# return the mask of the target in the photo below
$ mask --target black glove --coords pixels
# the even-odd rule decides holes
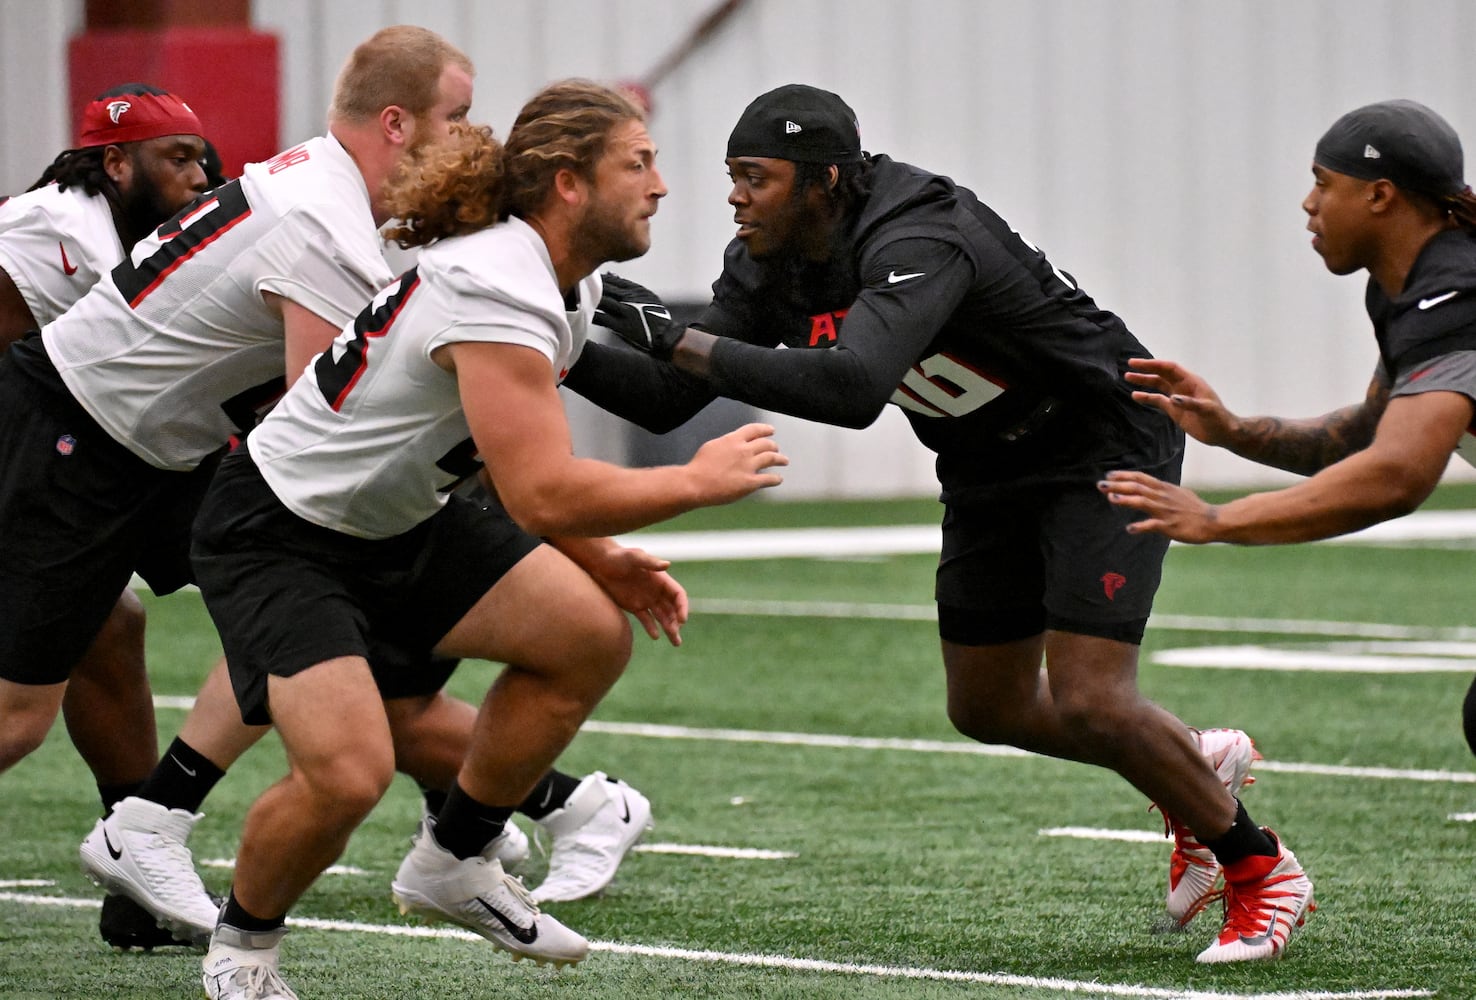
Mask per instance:
[[[594,322],[611,330],[636,348],[661,360],[670,360],[676,345],[685,331],[685,326],[673,320],[669,310],[656,295],[639,284],[607,272],[602,275],[603,294],[594,315]]]

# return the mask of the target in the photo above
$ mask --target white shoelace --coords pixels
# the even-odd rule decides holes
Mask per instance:
[[[232,975],[232,982],[241,987],[240,1000],[263,1000],[274,997],[283,1000],[298,1000],[297,995],[282,979],[277,969],[269,965],[259,964],[239,967]],[[245,973],[243,982],[241,974]]]

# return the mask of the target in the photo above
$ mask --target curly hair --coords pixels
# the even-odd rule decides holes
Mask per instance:
[[[470,233],[489,227],[500,218],[506,168],[504,149],[487,126],[453,125],[450,139],[420,147],[400,164],[385,185],[384,204],[398,223],[384,234],[403,248],[423,246],[442,238]]]
[[[567,168],[592,181],[596,166],[603,154],[611,131],[624,121],[645,121],[644,111],[625,94],[587,79],[571,78],[548,85],[525,105],[513,125],[506,144],[507,175],[502,217],[525,216],[538,208],[549,195],[557,172]]]

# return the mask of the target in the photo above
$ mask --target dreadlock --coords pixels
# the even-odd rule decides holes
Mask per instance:
[[[872,184],[872,161],[868,157],[858,162],[835,164],[796,162],[793,195],[798,200],[812,186],[825,187],[833,205],[840,215],[846,215],[868,198]],[[832,165],[836,168],[838,174],[835,186],[828,186],[828,170]]]
[[[65,150],[47,167],[39,179],[26,190],[33,191],[55,182],[61,191],[73,186],[79,187],[89,196],[104,195],[110,203],[117,205],[119,197],[115,184],[103,168],[104,146]],[[126,83],[97,94],[95,100],[136,95],[167,95],[168,91],[142,83]]]
[[[1469,233],[1476,234],[1476,193],[1469,185],[1460,192],[1437,199],[1439,207]]]

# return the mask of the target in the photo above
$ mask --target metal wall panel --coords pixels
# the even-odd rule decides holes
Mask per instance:
[[[66,41],[82,23],[82,0],[0,0],[0,134],[6,137],[0,144],[0,196],[20,192],[36,180],[54,157],[72,141],[68,116],[68,80],[66,60]]]
[[[1133,328],[1153,351],[1201,369],[1239,411],[1311,415],[1360,399],[1375,360],[1358,278],[1332,278],[1308,247],[1300,205],[1314,141],[1339,113],[1393,95],[1424,100],[1475,143],[1476,29],[1469,0],[1420,0],[1417,19],[1400,0],[1297,0],[1285,3],[1193,0],[751,0],[654,91],[653,127],[670,193],[656,219],[653,251],[623,270],[672,297],[703,298],[732,229],[722,157],[727,132],[747,101],[766,88],[799,80],[839,91],[859,112],[866,147],[951,175],[977,192]],[[353,44],[381,25],[408,21],[435,28],[464,48],[479,67],[474,116],[505,132],[522,100],[547,80],[574,74],[614,81],[646,73],[713,5],[706,0],[255,0],[253,21],[283,38],[283,145],[320,131],[334,75]],[[30,180],[63,137],[65,37],[80,20],[80,1],[0,0],[0,123],[35,143],[2,145],[0,174],[10,187]],[[931,463],[895,412],[859,433],[779,420],[785,448],[796,458],[784,494],[932,492]],[[1191,444],[1186,475],[1198,484],[1285,480],[1225,454]],[[609,426],[580,410],[596,441],[610,446]]]

